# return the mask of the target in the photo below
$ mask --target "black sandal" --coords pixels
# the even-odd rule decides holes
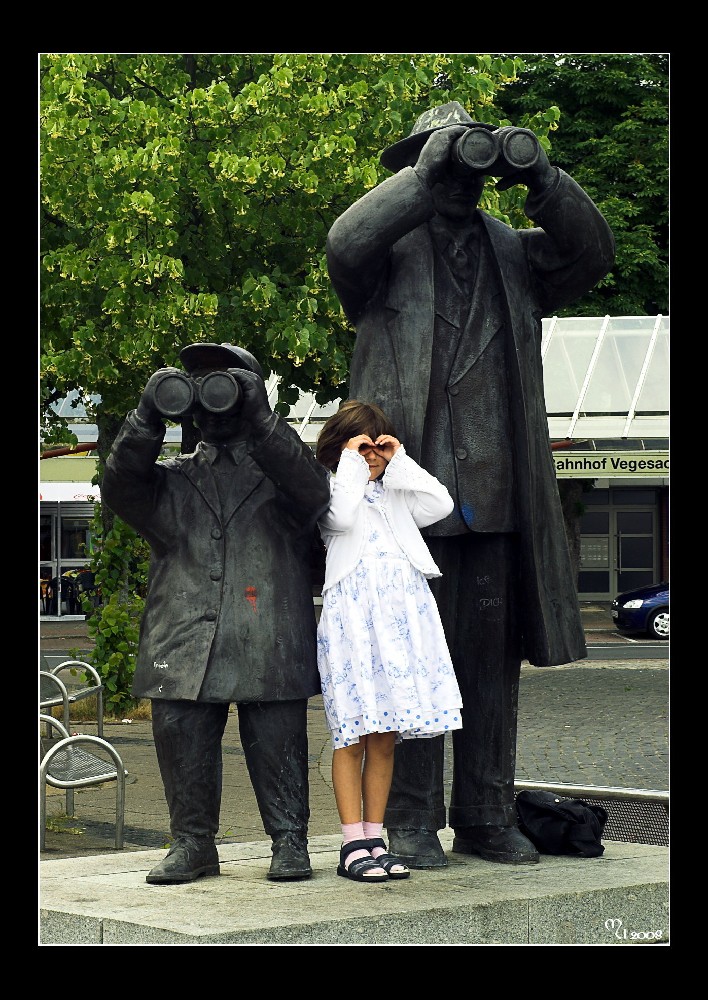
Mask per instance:
[[[410,875],[410,871],[400,858],[386,853],[374,858],[374,862],[384,869],[390,879],[407,879]],[[368,841],[369,850],[379,847],[386,850],[386,845],[383,839],[376,838]],[[401,866],[405,870],[398,872],[391,870],[397,866]]]
[[[387,881],[389,874],[367,876],[366,873],[376,868],[384,868],[381,864],[370,855],[366,857],[352,861],[348,868],[344,864],[350,854],[359,850],[370,850],[371,841],[365,840],[356,840],[343,845],[340,850],[340,862],[337,868],[337,874],[354,881],[375,883]]]

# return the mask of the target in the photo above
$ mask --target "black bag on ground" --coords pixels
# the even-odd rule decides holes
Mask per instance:
[[[553,793],[541,790],[523,790],[516,795],[516,809],[521,832],[530,839],[540,853],[555,855],[571,855],[587,857],[599,857],[605,852],[601,840],[608,816],[604,808],[576,798],[564,798]]]

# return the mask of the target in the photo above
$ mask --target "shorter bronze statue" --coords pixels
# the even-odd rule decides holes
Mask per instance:
[[[307,836],[309,816],[307,700],[320,691],[316,659],[316,628],[310,574],[311,543],[317,520],[329,504],[328,473],[290,425],[271,410],[259,362],[246,349],[230,344],[197,343],[184,348],[179,356],[186,371],[164,368],[152,375],[136,408],[127,415],[107,462],[101,493],[109,507],[148,540],[152,554],[132,694],[152,701],[153,735],[169,813],[173,843],[166,857],[145,878],[151,884],[181,883],[220,873],[217,843],[222,789],[222,739],[231,702],[237,705],[241,742],[264,828],[273,841],[269,880],[299,880],[311,876]],[[193,453],[158,461],[166,429],[165,421],[190,412],[203,438]]]

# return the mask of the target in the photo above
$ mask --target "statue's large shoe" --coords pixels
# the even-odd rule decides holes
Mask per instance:
[[[146,882],[152,884],[176,884],[190,882],[202,877],[218,876],[220,872],[218,851],[212,838],[178,837],[172,845],[167,855],[158,865],[151,869],[146,877]]]
[[[307,849],[307,839],[292,833],[289,833],[273,839],[271,866],[266,878],[276,881],[294,881],[307,879],[313,874]]]
[[[479,855],[486,860],[509,864],[534,864],[540,862],[539,854],[532,842],[515,827],[489,826],[476,826],[456,829],[452,847],[454,853]]]
[[[394,855],[405,865],[409,868],[419,870],[442,868],[448,866],[448,861],[437,835],[436,831],[424,829],[398,828],[387,828],[389,850],[390,854]]]

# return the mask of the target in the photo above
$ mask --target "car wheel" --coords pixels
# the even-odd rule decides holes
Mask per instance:
[[[669,618],[669,609],[661,609],[654,613],[651,617],[648,624],[647,631],[650,637],[660,640],[668,640],[670,631]]]

